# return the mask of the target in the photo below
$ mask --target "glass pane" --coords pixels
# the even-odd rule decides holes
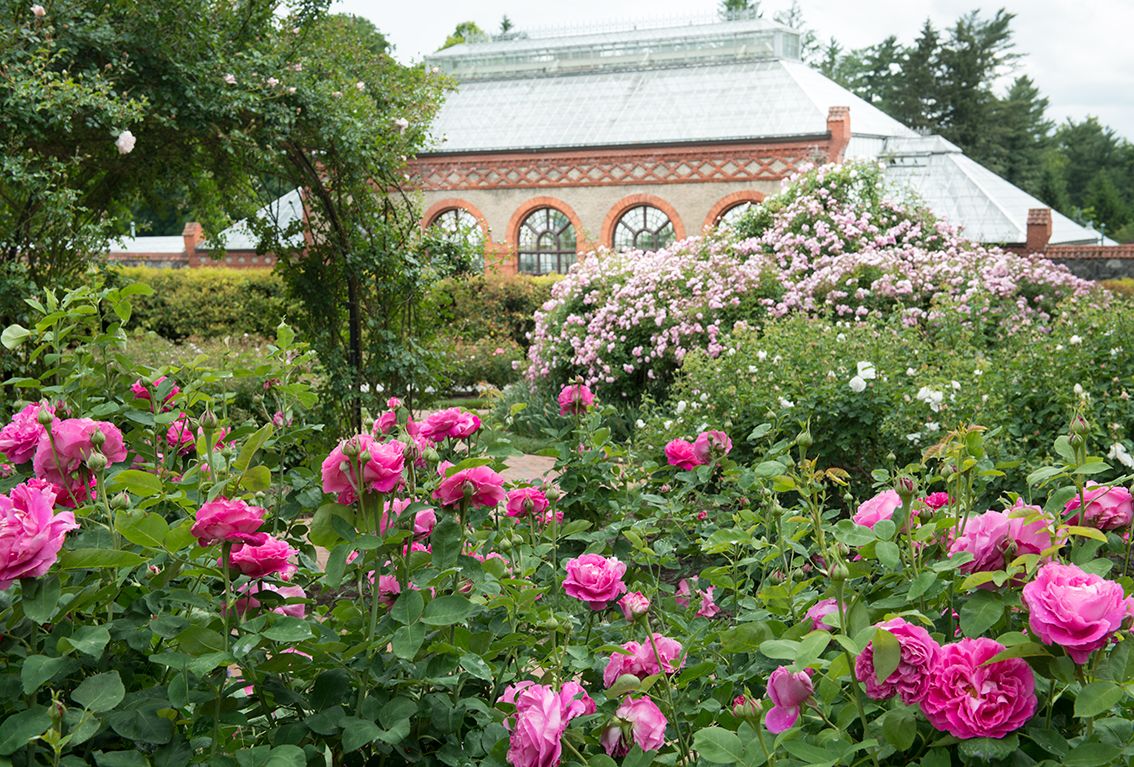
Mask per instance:
[[[615,250],[622,251],[634,249],[643,250],[657,250],[665,247],[675,241],[675,231],[672,223],[666,214],[655,206],[643,205],[632,208],[624,213],[616,225],[612,244]]]
[[[541,208],[529,214],[521,224],[518,243],[519,255],[518,268],[523,273],[541,274],[558,271],[564,271],[577,260],[577,250],[576,233],[568,217],[560,211],[552,208]]]

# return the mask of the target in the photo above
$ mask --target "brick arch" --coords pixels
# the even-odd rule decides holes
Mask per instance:
[[[553,208],[566,215],[575,230],[578,251],[582,252],[586,250],[583,228],[581,220],[573,208],[563,200],[549,196],[538,196],[525,201],[513,214],[509,222],[507,234],[507,245],[513,252],[518,253],[519,233],[521,225],[528,215],[539,209],[547,207]]]
[[[706,229],[716,226],[723,215],[731,208],[739,204],[746,202],[760,203],[765,199],[765,195],[755,190],[741,190],[727,195],[720,199],[710,210],[702,227]]]
[[[649,205],[659,209],[666,214],[673,226],[676,240],[683,240],[686,236],[684,225],[676,210],[667,202],[663,199],[654,195],[641,193],[625,196],[612,206],[604,220],[601,231],[601,245],[613,248],[613,236],[616,225],[619,220],[629,209],[641,205]]]
[[[422,230],[428,228],[439,215],[449,210],[459,208],[465,210],[475,217],[487,240],[490,236],[489,226],[485,217],[478,207],[470,202],[461,198],[445,198],[437,201],[426,210],[421,219]]]

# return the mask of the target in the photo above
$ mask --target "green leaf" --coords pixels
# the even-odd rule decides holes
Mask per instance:
[[[753,652],[759,649],[760,643],[772,638],[772,630],[763,622],[754,621],[740,624],[722,632],[720,636],[721,648],[723,652],[729,654],[747,652]]]
[[[879,541],[876,545],[875,552],[877,559],[887,568],[893,570],[899,569],[900,561],[900,550],[897,544],[891,541]]]
[[[739,762],[743,754],[743,745],[739,737],[734,732],[715,726],[699,730],[694,735],[693,748],[702,758],[711,762],[727,765]]]
[[[442,570],[453,566],[457,561],[461,543],[462,531],[452,515],[445,515],[438,521],[430,538],[432,546],[432,559],[435,567]]]
[[[882,733],[886,741],[899,751],[908,750],[912,745],[917,734],[917,723],[912,711],[906,707],[888,711],[883,718],[882,725]]]
[[[404,625],[415,623],[422,615],[424,607],[424,598],[418,590],[410,589],[400,594],[390,612],[391,617],[397,622]]]
[[[1033,642],[1021,642],[1008,647],[1004,650],[998,653],[981,665],[986,665],[1008,659],[1013,658],[1046,657],[1051,655],[1050,651],[1041,644]]]
[[[261,465],[248,468],[241,476],[240,486],[249,492],[261,492],[268,489],[271,485],[271,471],[267,466]]]
[[[786,660],[790,660],[794,661],[799,653],[799,642],[791,640],[768,640],[760,644],[759,649],[760,653],[771,659]]]
[[[421,618],[421,622],[434,626],[446,626],[461,623],[479,609],[464,596],[457,594],[440,596],[427,605]]]
[[[122,751],[113,751],[109,752],[97,751],[93,754],[95,763],[99,767],[146,767],[148,763],[144,755],[139,750],[126,750]]]
[[[64,657],[51,657],[40,655],[32,655],[23,660],[20,670],[20,677],[24,693],[29,695],[37,690],[46,682],[55,676],[66,667],[72,664],[71,659]]]
[[[12,324],[4,329],[0,336],[0,342],[6,349],[14,349],[25,341],[32,334],[29,330],[18,324]]]
[[[116,516],[115,527],[124,538],[134,544],[151,549],[163,549],[170,527],[163,517],[153,512],[148,512],[141,516],[133,518],[121,513]]]
[[[24,579],[21,583],[21,602],[25,616],[34,622],[41,625],[49,621],[54,615],[59,606],[59,600],[61,592],[61,586],[58,578],[52,575],[33,579]]]
[[[348,717],[343,720],[342,743],[343,753],[349,753],[376,740],[381,733],[380,727],[373,722],[356,717]]]
[[[134,469],[127,469],[118,472],[109,478],[107,484],[109,491],[114,492],[124,491],[143,497],[149,497],[161,494],[162,490],[162,483],[159,477],[148,472]]]
[[[274,431],[272,423],[266,423],[246,440],[240,451],[236,460],[233,465],[235,472],[242,474],[247,470],[253,458]]]
[[[303,749],[295,745],[280,745],[272,748],[269,756],[263,767],[305,767],[307,763],[306,757]]]
[[[333,518],[338,518],[346,522],[349,527],[355,527],[354,509],[334,502],[321,504],[313,516],[308,537],[313,544],[326,548],[330,548],[342,539],[333,523]]]
[[[1120,748],[1111,744],[1094,741],[1089,741],[1080,744],[1071,750],[1062,761],[1061,767],[1108,767],[1119,763],[1118,758],[1122,752]]]
[[[872,639],[874,672],[877,684],[882,684],[899,666],[901,659],[901,647],[896,637],[886,629],[876,628]]]
[[[1000,619],[1004,609],[999,595],[990,591],[979,591],[970,598],[962,607],[960,612],[961,626],[963,632],[966,637],[977,637],[982,635]]]
[[[290,616],[281,616],[275,619],[273,625],[260,632],[262,636],[273,641],[290,643],[302,641],[312,637],[313,633],[309,624],[304,620]]]
[[[839,759],[839,754],[830,751],[802,740],[792,740],[783,742],[782,747],[793,756],[804,761],[810,767],[821,767],[825,765],[831,765]]]
[[[52,726],[52,721],[46,707],[39,707],[22,711],[6,718],[0,726],[0,755],[8,756],[23,747],[31,740],[46,732]]]
[[[1018,750],[1019,744],[1017,735],[1013,733],[1001,739],[991,738],[974,738],[961,741],[958,747],[961,754],[967,762],[974,759],[990,762],[1006,759]]]
[[[937,580],[937,573],[932,571],[925,571],[916,576],[911,583],[907,596],[910,600],[914,600],[918,599],[925,594],[928,590]]]
[[[1098,682],[1085,685],[1076,696],[1074,707],[1074,716],[1080,718],[1092,718],[1111,709],[1125,697],[1125,692],[1120,686],[1112,682]]]
[[[103,626],[83,626],[75,630],[73,635],[59,639],[59,643],[62,647],[73,649],[97,659],[101,656],[110,639],[109,631]]]
[[[148,561],[141,556],[133,552],[111,549],[86,548],[61,552],[58,567],[63,570],[135,567]]]
[[[71,698],[86,709],[96,713],[102,713],[113,709],[125,698],[125,689],[118,672],[114,670],[86,678],[72,693]]]
[[[394,632],[391,642],[393,653],[399,658],[405,660],[413,660],[420,648],[425,638],[427,630],[423,623],[414,624],[400,627]]]

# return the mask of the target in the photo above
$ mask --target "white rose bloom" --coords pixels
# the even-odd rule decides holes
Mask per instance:
[[[859,361],[857,364],[858,375],[864,379],[868,380],[876,378],[876,370],[872,362],[864,361]]]
[[[134,148],[136,143],[136,139],[130,131],[127,130],[120,133],[115,142],[118,152],[123,155],[129,154]]]
[[[783,409],[790,409],[795,406],[793,402],[783,397],[779,397],[779,403]]]
[[[1120,442],[1116,442],[1111,447],[1107,455],[1107,459],[1116,460],[1120,463],[1128,468],[1134,468],[1134,459],[1127,450],[1124,444]]]
[[[863,392],[867,386],[866,381],[860,376],[856,375],[849,380],[848,385],[854,392],[859,393]]]
[[[1081,337],[1077,335],[1072,335],[1068,342],[1073,345],[1079,345],[1082,341]]]

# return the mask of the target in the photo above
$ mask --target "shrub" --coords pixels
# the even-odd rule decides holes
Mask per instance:
[[[442,336],[435,342],[442,356],[439,368],[445,386],[451,391],[470,392],[482,385],[487,384],[500,389],[517,379],[519,375],[516,369],[523,358],[523,351],[512,339],[487,337],[477,340],[469,340],[459,337],[449,340]]]

